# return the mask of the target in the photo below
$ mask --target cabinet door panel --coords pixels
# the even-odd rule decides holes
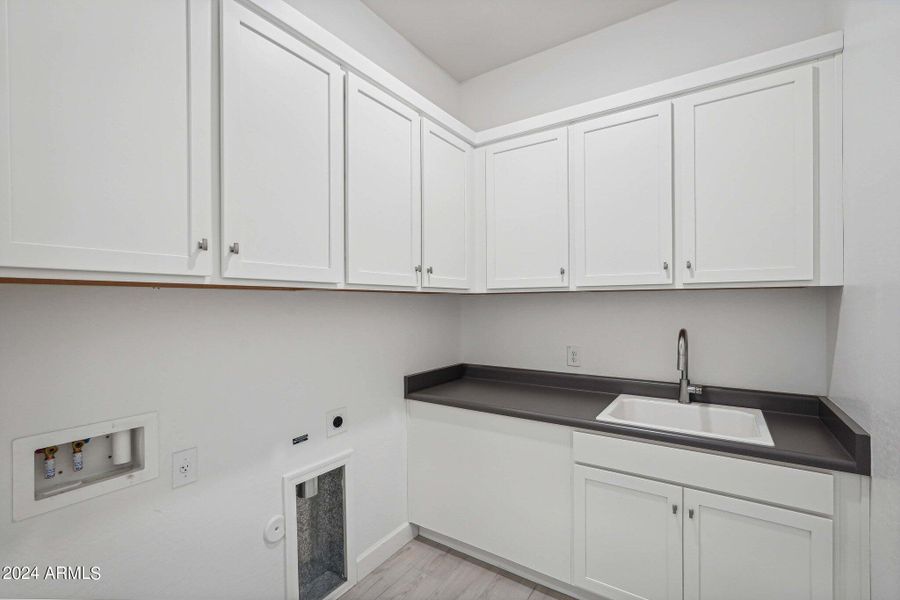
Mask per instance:
[[[499,143],[485,150],[487,251],[487,287],[491,289],[516,288],[564,287],[568,285],[567,133],[564,128]]]
[[[465,289],[471,287],[469,260],[469,221],[471,146],[433,124],[423,119],[422,173],[423,204],[423,263],[425,267],[425,283],[426,287]]]
[[[781,600],[830,600],[833,596],[832,577],[833,535],[832,520],[789,510],[694,490],[686,489],[684,493],[685,510],[693,511],[693,517],[685,520],[684,544],[685,598],[689,600],[728,598],[732,600],[756,600],[760,598],[777,598]]]
[[[696,93],[675,101],[676,160],[678,164],[679,205],[682,212],[683,258],[682,271],[685,283],[808,280],[813,278],[814,242],[814,124],[813,67],[806,66]]]
[[[211,6],[208,1],[122,2],[111,0],[60,3],[47,0],[12,0],[0,3],[0,43],[5,50],[0,58],[0,266],[159,274],[210,275],[210,253],[197,247],[201,239],[211,237],[211,162],[210,141],[211,57]]]
[[[574,584],[614,600],[673,600],[682,598],[682,487],[602,470],[575,465],[574,522]]]
[[[567,427],[416,401],[409,401],[407,434],[409,519],[412,523],[447,536],[566,583],[571,580],[571,526],[572,520],[571,451],[571,433]]]
[[[343,73],[339,66],[319,55],[300,41],[232,0],[223,4],[223,277],[231,277],[320,282],[337,282],[343,279]],[[239,242],[239,253],[231,253],[228,246]]]
[[[570,157],[571,231],[576,286],[630,285],[672,283],[672,149],[671,103],[667,102],[592,120],[569,128]]]
[[[348,226],[348,283],[408,286],[418,286],[421,250],[420,125],[419,115],[379,89],[351,74],[348,78],[348,192],[347,196]]]

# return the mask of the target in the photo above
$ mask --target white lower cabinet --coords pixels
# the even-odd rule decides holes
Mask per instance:
[[[751,600],[762,598],[825,600],[833,598],[833,547],[831,519],[624,474],[578,465],[574,466],[574,584],[614,600],[712,600],[716,599]]]
[[[574,469],[574,496],[575,518],[574,541],[574,584],[614,600],[672,600],[682,598],[682,487],[674,485],[593,468],[576,465]]]
[[[563,426],[410,400],[407,417],[409,521],[444,543],[458,542],[461,550],[573,596],[585,591],[608,600],[834,600],[866,600],[868,553],[864,540],[868,525],[868,481],[864,476],[798,468],[706,452],[572,430]]]
[[[566,427],[415,401],[408,402],[407,436],[409,521],[414,524],[565,583],[570,582],[572,548],[571,541],[572,506],[571,485],[571,431]]]
[[[833,598],[833,524],[832,520],[799,512],[686,488],[684,492],[684,505],[689,517],[684,522],[684,599],[689,600],[727,598],[731,600],[754,600],[762,598],[777,598],[781,600],[825,600]]]

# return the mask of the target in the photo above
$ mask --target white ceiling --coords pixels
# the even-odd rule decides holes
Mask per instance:
[[[461,82],[488,71],[661,6],[674,0],[361,0],[374,12],[457,80]]]

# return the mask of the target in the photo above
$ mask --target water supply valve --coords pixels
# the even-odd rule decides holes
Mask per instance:
[[[51,446],[43,448],[44,460],[44,479],[50,479],[56,476],[55,455],[58,450],[58,446]]]
[[[84,466],[83,454],[82,450],[86,442],[82,440],[72,441],[72,446],[73,470],[77,472],[82,470]]]

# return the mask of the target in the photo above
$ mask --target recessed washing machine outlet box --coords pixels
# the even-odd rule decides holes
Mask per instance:
[[[348,426],[347,419],[347,407],[342,407],[331,411],[326,416],[326,435],[329,437],[345,432]]]
[[[17,439],[13,441],[13,519],[18,521],[158,477],[157,426],[157,413],[147,414],[101,422]]]

